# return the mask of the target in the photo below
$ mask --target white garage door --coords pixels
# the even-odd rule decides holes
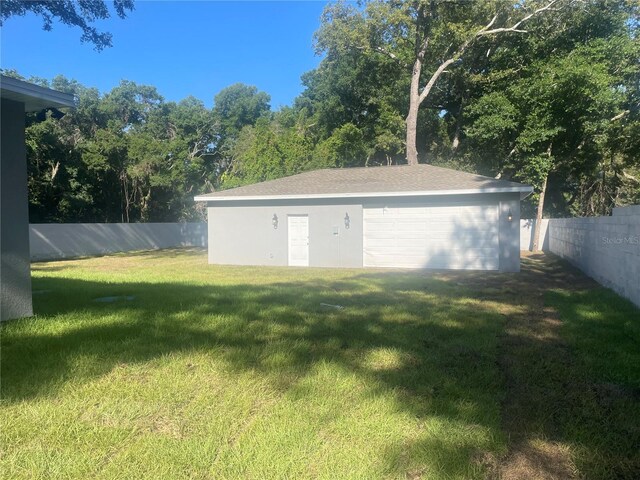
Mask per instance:
[[[363,208],[364,247],[363,260],[364,267],[391,267],[495,270],[499,269],[498,214],[497,205],[458,205],[433,207],[413,206],[394,208]]]

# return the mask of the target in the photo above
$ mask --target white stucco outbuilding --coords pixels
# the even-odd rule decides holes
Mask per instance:
[[[279,179],[199,196],[194,200],[207,202],[209,263],[219,264],[314,266],[335,267],[384,267],[518,271],[520,267],[519,225],[521,200],[532,192],[531,186],[428,165],[316,170]]]
[[[25,113],[38,111],[52,107],[71,107],[75,106],[74,96],[1,75],[0,82],[1,103],[0,114],[0,196],[1,223],[0,228],[0,251],[1,255],[0,286],[1,298],[0,321],[33,315],[31,289],[27,176],[25,137]]]

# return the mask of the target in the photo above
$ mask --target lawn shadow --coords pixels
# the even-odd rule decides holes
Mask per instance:
[[[461,272],[452,271],[408,272],[389,279],[388,286],[402,290],[408,287],[412,276],[423,274],[454,285],[467,297],[483,302],[481,309],[492,308],[506,319],[500,338],[497,359],[502,382],[501,427],[509,442],[509,449],[503,457],[484,456],[480,460],[491,478],[509,479],[532,478],[558,479],[573,478],[589,471],[596,478],[637,478],[640,471],[640,420],[640,371],[634,358],[639,358],[635,349],[639,336],[640,311],[628,301],[601,286],[566,261],[551,254],[523,253],[522,271],[517,273]],[[555,305],[562,306],[562,320]],[[375,273],[369,279],[376,281]]]
[[[573,466],[564,454],[557,458],[531,446],[535,441],[571,445],[608,462],[607,467],[622,478],[637,465],[632,458],[622,469],[615,470],[615,444],[603,452],[603,442],[566,429],[568,418],[592,415],[599,419],[620,413],[620,404],[607,414],[604,403],[584,401],[584,392],[598,380],[584,376],[561,333],[559,319],[545,306],[545,291],[555,288],[569,288],[587,295],[597,285],[555,257],[525,256],[522,273],[391,271],[362,271],[337,280],[310,279],[260,284],[112,283],[53,277],[34,278],[34,289],[46,292],[34,298],[38,318],[17,321],[3,326],[2,347],[3,403],[55,396],[60,387],[92,381],[122,364],[149,362],[172,353],[193,351],[219,356],[231,372],[258,372],[283,393],[292,389],[319,364],[331,362],[366,379],[372,396],[394,392],[399,407],[421,421],[437,418],[460,425],[463,430],[482,431],[493,440],[480,445],[473,433],[466,439],[417,438],[382,452],[392,473],[419,479],[420,475],[462,477],[476,470],[507,479],[541,473],[545,478],[560,478]],[[133,296],[133,300],[98,303],[95,298]],[[495,454],[508,436],[511,450],[504,458]],[[76,369],[76,357],[93,358],[81,372]],[[66,321],[65,327],[53,332],[45,324]],[[31,322],[42,322],[42,329],[21,329]],[[408,457],[424,459],[421,464],[407,465]],[[387,363],[374,361],[379,352],[387,356]],[[283,361],[271,361],[283,351],[287,353]],[[638,435],[636,423],[629,431],[632,439]],[[458,463],[461,453],[468,463]],[[437,473],[428,469],[439,464]],[[529,462],[538,461],[536,470]]]
[[[640,407],[637,392],[637,368],[635,374],[636,386],[628,388],[630,376],[616,376],[617,371],[631,368],[634,351],[632,345],[640,336],[625,326],[635,317],[640,321],[640,312],[627,301],[599,285],[567,262],[551,254],[527,253],[522,257],[522,273],[515,275],[478,277],[475,273],[460,280],[462,286],[475,284],[482,299],[522,308],[505,313],[506,323],[501,339],[498,361],[503,378],[505,393],[501,406],[502,428],[509,438],[509,453],[494,466],[495,477],[503,479],[530,478],[561,479],[585,476],[596,478],[637,478],[640,471],[640,454],[636,447],[640,442]],[[594,365],[603,363],[607,366],[598,370]],[[608,388],[600,388],[604,381]],[[626,333],[630,338],[620,339]]]
[[[495,337],[500,328],[501,317],[480,303],[469,301],[455,284],[420,273],[402,273],[360,273],[338,281],[311,280],[262,284],[204,285],[177,283],[108,283],[69,278],[43,277],[34,279],[34,288],[45,292],[34,299],[37,318],[17,321],[5,327],[2,340],[3,402],[18,402],[30,399],[55,397],[59,389],[82,384],[109,373],[119,365],[148,362],[172,353],[193,351],[219,356],[230,371],[257,372],[282,393],[295,388],[302,379],[323,363],[332,363],[365,379],[372,396],[393,393],[399,408],[426,422],[431,417],[488,433],[491,442],[499,443],[500,434],[496,402],[500,381],[495,365]],[[475,458],[478,454],[477,434],[467,440],[415,442],[405,445],[391,445],[384,454],[392,465],[401,465],[417,451],[426,463],[439,464],[446,475],[459,476],[468,473],[469,464],[446,459]],[[53,332],[46,326],[61,321],[66,324]],[[117,297],[109,304],[94,301],[104,297]],[[40,322],[43,327],[26,330],[21,327]],[[420,471],[421,465],[409,465],[406,470]],[[82,371],[77,368],[77,358],[84,358]],[[286,351],[286,360],[272,361]]]

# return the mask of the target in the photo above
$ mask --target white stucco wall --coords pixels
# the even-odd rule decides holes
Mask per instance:
[[[326,202],[308,202],[304,205],[290,204],[258,204],[248,207],[243,205],[233,206],[208,206],[209,232],[209,264],[257,265],[267,265],[282,266],[288,265],[288,234],[287,219],[288,215],[309,215],[309,266],[314,267],[362,267],[362,205],[358,203],[344,204],[337,201],[330,205]],[[350,218],[350,229],[344,228],[344,218],[347,212]],[[278,227],[273,229],[272,220],[274,213],[278,219]]]
[[[207,223],[127,223],[110,224],[83,224],[31,224],[29,229],[31,260],[47,260],[98,255],[119,252],[188,246],[207,247]]]

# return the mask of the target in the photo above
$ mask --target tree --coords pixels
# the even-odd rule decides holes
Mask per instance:
[[[201,101],[190,97],[178,103],[165,102],[155,88],[124,81],[105,95],[60,76],[51,81],[41,80],[41,84],[74,94],[78,99],[78,106],[63,114],[55,109],[28,115],[27,150],[30,193],[30,214],[33,221],[80,221],[173,221],[199,218],[192,199],[195,194],[210,190],[214,173],[205,156],[211,151],[214,138],[212,114]]]
[[[370,151],[367,147],[363,133],[358,127],[351,123],[347,123],[334,130],[331,136],[318,144],[315,150],[314,154],[317,164],[324,164],[329,167],[347,167],[360,166],[362,159],[367,159],[370,155]]]
[[[233,156],[234,145],[242,129],[247,126],[255,125],[258,119],[270,113],[270,97],[267,93],[259,91],[255,86],[251,86],[240,83],[236,83],[220,91],[214,98],[213,118],[216,124],[217,136],[215,143],[215,152],[221,171],[228,169]]]
[[[79,27],[82,31],[81,41],[93,44],[95,49],[99,51],[112,46],[112,35],[107,32],[99,32],[91,23],[95,21],[109,18],[111,14],[104,0],[81,1],[63,0],[1,0],[0,5],[0,27],[9,18],[13,16],[23,16],[30,12],[43,17],[43,30],[52,31],[54,19],[66,25]],[[134,11],[134,0],[113,0],[113,7],[118,17],[124,19],[129,11]]]
[[[321,27],[316,35],[317,49],[322,52],[357,50],[367,54],[385,55],[410,72],[409,103],[406,119],[406,159],[409,164],[418,164],[417,136],[419,108],[429,98],[436,83],[443,74],[460,63],[469,47],[487,38],[501,34],[526,32],[522,27],[533,18],[560,5],[561,0],[532,0],[514,3],[498,1],[476,2],[471,1],[429,0],[414,1],[378,0],[367,3],[362,9],[339,2],[326,8],[323,14]],[[426,84],[422,79],[424,72],[429,76]]]
[[[258,119],[254,125],[247,125],[241,131],[233,147],[231,168],[226,171],[222,178],[223,187],[228,188],[273,179],[298,173],[322,166],[313,163],[312,153],[313,145],[304,134],[304,129],[295,123],[291,123],[287,111],[284,116],[278,115],[272,120],[264,116]]]
[[[180,195],[173,195],[174,210],[180,210],[180,220],[189,220],[201,218],[200,211],[193,209],[193,196],[200,193],[209,193],[217,182],[218,175],[217,166],[212,160],[213,145],[216,137],[216,124],[211,110],[207,109],[203,102],[193,97],[188,97],[175,104],[169,104],[168,121],[169,136],[171,141],[171,154],[174,161],[172,170],[181,177]]]
[[[356,51],[347,51],[338,53],[332,52],[325,57],[318,68],[303,75],[302,80],[307,89],[295,100],[295,108],[304,111],[308,119],[308,133],[316,144],[324,142],[334,135],[340,135],[335,132],[348,124],[359,130],[360,141],[367,146],[359,152],[360,158],[347,158],[335,159],[334,165],[362,166],[376,164],[388,164],[402,161],[399,154],[403,149],[404,124],[402,111],[406,109],[406,101],[403,95],[398,95],[398,91],[405,91],[408,86],[407,79],[396,63],[385,57],[379,56],[365,56]]]
[[[236,136],[244,126],[253,125],[262,116],[270,111],[270,97],[267,93],[258,91],[257,87],[246,85],[241,83],[237,83],[223,89],[215,96],[213,113],[220,125],[223,134],[227,136]]]
[[[561,213],[607,213],[611,207],[605,180],[608,164],[612,175],[624,177],[625,165],[629,165],[638,145],[632,134],[638,104],[634,97],[637,90],[640,50],[631,30],[630,16],[631,12],[624,2],[592,3],[584,9],[567,12],[562,21],[570,26],[564,31],[553,31],[540,38],[524,38],[508,52],[498,52],[486,68],[490,72],[480,88],[481,94],[472,100],[467,110],[467,135],[470,149],[496,159],[497,163],[493,167],[499,174],[532,184],[535,188],[536,212],[536,227],[534,233],[534,250],[539,248],[539,228],[549,193],[555,204],[554,209]],[[585,212],[584,184],[598,186],[587,195],[602,200],[602,208]]]

